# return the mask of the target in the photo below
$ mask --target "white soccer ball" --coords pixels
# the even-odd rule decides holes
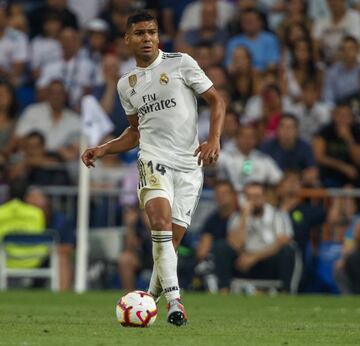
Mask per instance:
[[[116,306],[116,313],[117,319],[122,326],[127,327],[147,327],[151,325],[155,322],[157,315],[157,307],[155,302],[151,295],[145,292],[137,290],[138,291],[133,291],[121,297]]]

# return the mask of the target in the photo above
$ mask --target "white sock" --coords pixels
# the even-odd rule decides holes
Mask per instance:
[[[156,267],[155,263],[154,263],[151,277],[149,285],[148,292],[149,293],[156,299],[161,296],[162,290],[161,284],[160,282],[156,268]]]
[[[151,231],[152,237],[152,248],[154,263],[165,297],[168,302],[175,299],[180,298],[180,294],[177,273],[177,257],[172,241],[172,231]]]

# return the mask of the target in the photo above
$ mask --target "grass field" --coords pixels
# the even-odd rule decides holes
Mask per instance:
[[[346,298],[323,296],[291,297],[287,296],[267,297],[269,296],[247,297],[238,295],[218,296],[199,294],[184,294],[184,301],[189,317],[189,323],[184,327],[169,326],[165,321],[165,304],[162,300],[157,321],[152,327],[144,329],[122,328],[115,320],[115,304],[119,296],[119,292],[95,292],[82,295],[70,294],[54,294],[47,292],[14,291],[0,294],[0,345],[37,345],[110,345],[183,346],[192,345],[196,346],[209,345],[225,346],[236,345],[360,345],[360,298]]]

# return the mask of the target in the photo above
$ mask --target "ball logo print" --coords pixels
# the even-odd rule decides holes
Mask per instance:
[[[120,324],[125,327],[136,327],[140,328],[147,327],[151,326],[155,321],[157,316],[157,307],[155,302],[151,295],[145,292],[141,291],[134,291],[127,294],[120,299],[116,306],[116,313],[117,319]]]

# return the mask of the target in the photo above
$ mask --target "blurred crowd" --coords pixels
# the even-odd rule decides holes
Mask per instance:
[[[44,186],[77,186],[81,101],[83,95],[92,94],[114,123],[114,131],[105,140],[118,136],[128,125],[117,94],[116,85],[119,78],[136,65],[124,42],[127,16],[144,7],[155,14],[159,21],[161,50],[186,52],[194,57],[227,103],[221,156],[217,166],[206,169],[204,189],[214,192],[217,208],[204,222],[199,233],[183,246],[183,285],[189,287],[204,286],[209,273],[216,278],[216,289],[228,291],[233,276],[281,280],[284,291],[340,291],[344,293],[360,293],[359,250],[360,233],[359,202],[351,193],[360,187],[360,0],[354,0],[75,0],[0,0],[0,186],[13,188],[36,186],[36,198],[22,199],[44,210],[48,227],[58,228],[62,236],[61,260],[63,264],[62,283],[64,290],[71,285],[71,250],[74,244],[74,222],[51,207],[50,200],[40,188]],[[136,150],[121,155],[104,157],[91,173],[91,187],[108,189],[123,188],[134,193],[119,197],[119,223],[126,228],[124,251],[119,259],[119,272],[123,287],[130,289],[135,286],[137,273],[149,265],[147,238],[142,231],[147,221],[136,210]],[[209,126],[209,107],[199,99],[199,140],[206,140]],[[315,269],[326,255],[335,251],[329,271],[332,280],[320,279]],[[92,205],[92,224],[101,227],[105,205]],[[320,193],[325,188],[339,188],[348,193],[329,199]],[[329,240],[343,244],[336,250],[324,241],[324,232]],[[2,203],[14,196],[1,194]],[[196,275],[203,283],[196,286]]]

